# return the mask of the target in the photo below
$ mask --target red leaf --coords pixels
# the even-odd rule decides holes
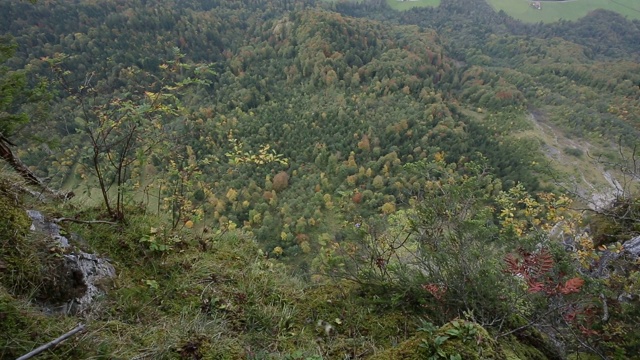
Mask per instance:
[[[554,261],[552,256],[547,249],[542,249],[537,255],[536,260],[538,267],[538,275],[541,275],[550,271],[551,271],[554,265]]]
[[[567,280],[564,285],[559,291],[563,294],[577,293],[581,290],[580,289],[584,283],[584,280],[578,277],[574,277],[574,278]]]
[[[580,325],[579,328],[582,334],[586,336],[590,336],[597,335],[598,333],[598,332],[592,329],[589,329],[584,326]]]
[[[544,290],[544,284],[539,282],[531,281],[529,281],[528,285],[529,287],[528,292],[533,293],[535,293],[540,292]]]
[[[447,290],[447,287],[442,285],[434,284],[430,283],[432,284],[424,284],[423,283],[422,288],[428,292],[437,300],[441,300],[445,294]]]
[[[512,274],[517,275],[522,274],[523,270],[519,260],[514,254],[507,254],[504,259],[505,262],[507,266],[507,271],[511,273]]]
[[[575,311],[571,311],[563,316],[564,320],[568,322],[572,322],[576,317],[577,315]]]

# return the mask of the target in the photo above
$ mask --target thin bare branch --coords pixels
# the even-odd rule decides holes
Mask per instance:
[[[52,348],[56,346],[67,339],[81,331],[84,330],[85,326],[84,324],[78,324],[75,328],[59,337],[46,344],[45,344],[18,358],[15,360],[26,360],[31,358],[35,356],[48,349]]]
[[[64,218],[56,218],[51,221],[57,224],[63,222],[70,222],[84,224],[103,224],[114,225],[118,225],[118,223],[109,221],[97,220],[80,220],[72,218],[66,218],[62,217]]]

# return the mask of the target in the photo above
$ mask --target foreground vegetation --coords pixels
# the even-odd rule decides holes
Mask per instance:
[[[141,209],[130,209],[127,225],[68,223],[63,232],[77,234],[71,248],[61,249],[29,230],[25,207],[40,206],[58,214],[96,218],[103,211],[58,204],[45,205],[13,189],[17,178],[4,179],[0,199],[4,217],[0,227],[4,240],[0,258],[4,275],[0,287],[0,301],[2,358],[12,359],[71,328],[76,322],[85,322],[88,329],[76,338],[48,351],[46,358],[130,358],[135,357],[177,359],[331,359],[344,357],[386,359],[452,358],[479,359],[558,359],[593,352],[604,359],[614,355],[633,359],[637,346],[634,325],[637,318],[635,300],[618,302],[621,295],[634,290],[638,272],[634,259],[609,255],[620,250],[619,240],[608,235],[628,236],[637,232],[637,220],[612,228],[617,222],[615,212],[598,217],[596,233],[608,240],[586,238],[577,227],[580,218],[568,208],[570,199],[549,194],[528,195],[521,186],[494,194],[487,191],[494,179],[475,163],[448,164],[438,159],[415,168],[430,182],[423,199],[383,221],[354,223],[346,241],[332,243],[317,255],[315,274],[303,274],[278,260],[279,253],[265,254],[252,237],[240,231],[175,230],[156,216],[145,215]],[[60,286],[64,278],[56,272],[62,255],[80,248],[108,255],[117,270],[117,277],[101,281],[105,296],[94,303],[89,314],[43,314],[37,304],[52,308],[75,297]],[[568,237],[562,242],[548,232],[562,218]],[[607,265],[621,270],[603,272],[601,261],[608,256]],[[636,218],[637,204],[632,202],[632,210],[619,210]],[[578,250],[574,253],[565,251],[567,238]],[[562,336],[564,348],[557,347],[551,339]]]
[[[279,261],[266,257],[254,241],[241,233],[208,234],[186,231],[171,234],[171,248],[155,249],[142,240],[155,228],[163,231],[156,218],[137,214],[131,216],[129,225],[115,233],[110,225],[97,225],[89,229],[82,225],[69,227],[67,231],[78,231],[88,242],[83,244],[109,256],[118,270],[118,277],[102,284],[107,295],[95,305],[89,317],[84,319],[61,315],[43,315],[37,307],[24,301],[36,290],[56,285],[47,281],[44,273],[28,273],[31,258],[9,259],[6,246],[0,256],[4,271],[30,280],[22,283],[5,278],[0,291],[1,337],[0,358],[13,359],[69,329],[78,321],[87,322],[87,332],[48,352],[46,358],[130,358],[141,356],[148,358],[212,359],[279,358],[293,359],[340,358],[346,355],[361,358],[402,341],[416,332],[420,324],[421,309],[380,297],[366,288],[346,282],[329,284],[305,282],[291,274]],[[52,245],[36,242],[33,234],[27,234],[28,222],[3,223],[2,236],[23,251],[45,252]],[[3,185],[2,200],[4,214],[25,218],[23,205],[12,203],[15,193]],[[42,301],[54,301],[41,295]],[[159,235],[158,241],[167,241]]]
[[[34,4],[6,1],[0,2],[1,31],[16,38],[2,37],[0,79],[0,155],[21,177],[4,169],[0,189],[0,358],[14,358],[85,321],[88,330],[45,354],[51,358],[315,359],[363,358],[396,359],[561,359],[569,357],[632,358],[638,353],[637,260],[624,251],[623,243],[638,235],[638,207],[633,180],[639,178],[633,148],[638,139],[640,26],[613,13],[597,12],[580,22],[530,26],[493,11],[486,3],[469,0],[443,0],[440,6],[393,13],[385,2],[348,2],[146,1],[127,1]],[[78,296],[77,279],[64,271],[65,255],[80,248],[110,258],[119,275],[100,284],[104,294],[87,313],[58,315],[51,311]],[[25,209],[41,209],[70,235],[73,247],[64,250],[30,228]],[[622,180],[613,202],[588,213],[573,210],[594,202],[589,190],[617,176]],[[567,165],[590,167],[587,177],[580,168],[567,173]]]

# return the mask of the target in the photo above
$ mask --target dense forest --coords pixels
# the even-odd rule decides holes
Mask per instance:
[[[139,309],[118,308],[133,318],[121,321],[134,326],[133,316],[161,297],[144,293],[158,291],[156,278],[187,276],[190,251],[218,249],[193,261],[206,268],[230,261],[220,253],[244,259],[256,272],[267,267],[274,277],[297,276],[260,289],[268,299],[249,300],[223,279],[245,276],[233,272],[211,281],[225,283],[222,293],[209,295],[206,312],[235,323],[225,329],[251,338],[243,345],[220,339],[228,349],[210,358],[364,358],[404,341],[414,345],[417,321],[401,322],[400,315],[428,319],[438,327],[419,327],[433,340],[424,340],[417,358],[468,358],[443,349],[442,341],[478,339],[479,332],[495,340],[479,358],[558,358],[589,353],[600,358],[630,358],[637,353],[635,267],[626,268],[626,275],[598,276],[604,251],[619,252],[622,242],[637,235],[637,201],[632,198],[633,181],[624,182],[616,203],[589,218],[571,210],[570,203],[589,204],[588,182],[570,181],[587,169],[569,170],[575,163],[636,180],[640,171],[623,163],[634,156],[640,130],[640,22],[599,10],[576,22],[526,25],[477,0],[443,0],[441,6],[394,12],[383,0],[323,2],[308,0],[132,0],[40,2],[1,0],[0,136],[39,183],[75,195],[51,211],[80,220],[87,216],[119,226],[120,241],[74,223],[68,230],[92,235],[91,246],[111,255],[123,269],[157,261],[158,270],[123,270],[147,285],[115,284],[115,303],[133,302]],[[242,304],[294,308],[297,301],[336,319],[331,328],[348,321],[300,289],[297,281],[313,284],[312,295],[342,291],[344,306],[370,307],[396,327],[414,327],[391,341],[385,332],[353,324],[349,334],[336,335],[327,329],[317,351],[300,321],[317,323],[316,314],[278,324],[284,346],[259,334],[270,327],[241,311]],[[204,351],[173,345],[171,355],[160,350],[152,356],[203,359]],[[18,286],[4,281],[0,299],[29,295],[31,279]],[[196,330],[190,343],[217,345],[209,332]],[[506,340],[528,348],[503,355]],[[21,348],[8,345],[1,358],[19,357]],[[113,339],[105,340],[103,358],[134,356],[109,354]],[[370,331],[384,340],[363,341],[358,331]],[[12,187],[4,184],[2,206],[8,206]],[[272,294],[269,286],[287,286],[287,294]],[[541,135],[539,129],[552,129],[556,143]],[[335,284],[357,284],[358,289],[336,290]],[[89,344],[70,350],[79,359]],[[176,297],[175,283],[160,285]],[[591,221],[591,238],[584,238],[585,223]],[[0,271],[14,263],[0,257]],[[184,290],[185,301],[202,302]],[[3,229],[11,229],[22,220],[11,220]],[[380,358],[414,358],[397,353]],[[264,353],[249,356],[251,345]],[[182,270],[164,268],[174,261]],[[0,318],[11,313],[0,305]],[[620,301],[623,292],[633,300]],[[571,296],[589,298],[586,304]]]

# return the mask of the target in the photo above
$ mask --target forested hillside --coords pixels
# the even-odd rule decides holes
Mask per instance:
[[[285,263],[305,282],[327,287],[325,281],[350,281],[363,287],[340,299],[366,308],[368,303],[393,325],[414,328],[392,336],[411,345],[418,321],[402,322],[397,316],[425,317],[444,328],[422,331],[434,336],[439,330],[457,338],[446,326],[466,326],[463,342],[488,329],[504,342],[487,344],[487,358],[509,358],[505,351],[524,359],[526,351],[515,347],[546,343],[538,358],[562,358],[571,353],[589,352],[605,358],[616,352],[629,356],[637,346],[625,304],[595,300],[616,297],[588,281],[594,299],[588,306],[573,300],[599,256],[595,247],[616,241],[580,242],[585,226],[569,206],[572,195],[582,207],[592,201],[589,192],[605,191],[606,198],[615,197],[606,177],[640,172],[620,165],[640,136],[640,23],[600,10],[576,22],[526,25],[495,11],[482,0],[443,0],[440,6],[395,13],[384,1],[240,0],[123,0],[32,3],[0,0],[0,34],[12,36],[15,52],[0,75],[21,74],[25,83],[6,82],[14,88],[39,89],[33,95],[12,98],[1,111],[26,114],[31,120],[1,132],[10,138],[16,155],[51,188],[74,192],[75,197],[56,211],[74,211],[128,226],[120,243],[104,233],[90,245],[111,254],[122,266],[136,268],[148,258],[184,267],[129,271],[140,292],[157,290],[158,271],[169,277],[202,275],[187,265],[190,256],[208,272],[212,262],[229,260],[209,249],[235,254],[218,240],[227,239],[253,255],[236,255],[253,264],[251,278],[264,269],[273,276],[283,276]],[[326,331],[318,352],[303,330],[316,324],[318,314],[293,314],[273,331],[284,341],[255,335],[271,327],[240,310],[247,301],[256,306],[274,306],[283,312],[300,301],[323,314],[336,328],[347,316],[317,303],[317,293],[296,293],[297,279],[261,287],[260,300],[230,287],[209,296],[229,323],[219,327],[247,337],[245,344],[225,338],[231,358],[315,358],[347,358],[364,358],[376,353],[376,340],[366,341],[354,332],[365,331],[383,339],[389,335],[381,329],[353,323],[348,335]],[[545,336],[530,327],[548,322],[551,313],[567,320]],[[197,308],[198,297],[168,280],[159,287],[175,295],[178,291]],[[134,299],[127,285],[118,284],[113,303]],[[623,315],[607,324],[595,318],[617,306]],[[614,228],[628,239],[636,232],[636,220]],[[213,343],[204,330],[194,330],[200,347]],[[430,358],[440,358],[440,344],[425,342]],[[161,297],[154,295],[138,309],[119,309],[132,316]],[[229,272],[211,283],[230,278],[244,284],[242,274]],[[173,343],[173,355],[189,358],[193,354]],[[605,326],[611,324],[630,331],[628,338]],[[563,250],[568,244],[584,252],[574,256]],[[291,286],[279,296],[268,286]],[[386,338],[378,346],[391,349],[396,341]],[[554,243],[548,233],[564,227]],[[547,336],[565,344],[554,348]],[[251,357],[251,345],[264,353]],[[467,320],[444,325],[465,314]],[[394,299],[374,300],[392,292]],[[372,321],[363,311],[358,321]],[[615,286],[632,286],[618,278]],[[603,338],[613,344],[594,345]],[[167,316],[177,309],[162,309]]]
[[[334,224],[325,230],[321,218],[337,215],[328,203],[351,203],[351,197],[361,193],[359,203],[349,216],[380,214],[383,204],[404,204],[422,186],[421,179],[402,176],[402,165],[444,152],[448,161],[457,161],[461,156],[476,160],[480,152],[503,181],[525,183],[532,191],[539,187],[528,165],[535,159],[536,144],[506,140],[484,129],[489,125],[474,121],[463,110],[468,97],[475,105],[501,111],[497,118],[517,117],[525,105],[525,97],[516,86],[502,79],[496,71],[457,65],[444,52],[439,35],[432,30],[415,27],[393,27],[363,19],[357,20],[322,10],[300,10],[285,15],[286,3],[267,10],[232,2],[222,5],[239,24],[222,23],[220,6],[208,11],[187,3],[177,9],[163,5],[161,10],[134,4],[128,11],[75,7],[73,11],[52,6],[50,15],[22,15],[38,23],[24,29],[28,41],[17,41],[30,54],[15,66],[26,66],[44,76],[50,73],[46,59],[65,53],[61,66],[66,72],[64,82],[75,86],[89,80],[97,95],[90,100],[103,105],[114,95],[159,89],[159,82],[181,81],[189,75],[185,66],[207,67],[206,82],[179,95],[185,110],[178,116],[163,120],[166,131],[172,129],[170,144],[172,158],[185,161],[188,148],[197,161],[208,163],[198,167],[198,180],[188,192],[194,206],[188,211],[198,210],[211,221],[223,220],[250,227],[265,244],[287,248],[295,246],[294,237],[336,231]],[[23,159],[39,166],[41,173],[69,186],[77,183],[68,177],[84,176],[85,169],[72,166],[83,157],[82,114],[72,115],[78,107],[61,92],[61,101],[53,106],[52,119],[47,125],[33,124],[33,134],[48,134],[49,147],[23,155]],[[278,162],[263,165],[247,162],[239,164],[227,155],[235,151],[254,152],[267,145],[286,160],[286,166]],[[52,32],[61,34],[50,43],[38,44],[37,36],[28,35],[29,30],[37,32],[44,18],[51,21]],[[156,146],[152,173],[169,171],[166,148]],[[180,73],[161,81],[160,64],[183,62]],[[37,6],[10,3],[15,12],[44,11]],[[285,170],[288,178],[284,186],[276,175]],[[76,12],[92,16],[83,21],[80,17],[65,18]],[[56,29],[55,26],[79,26],[71,29]],[[57,87],[58,78],[51,78],[52,87]],[[189,166],[176,161],[178,169]],[[130,45],[131,52],[118,49]],[[15,26],[21,22],[6,22]]]

